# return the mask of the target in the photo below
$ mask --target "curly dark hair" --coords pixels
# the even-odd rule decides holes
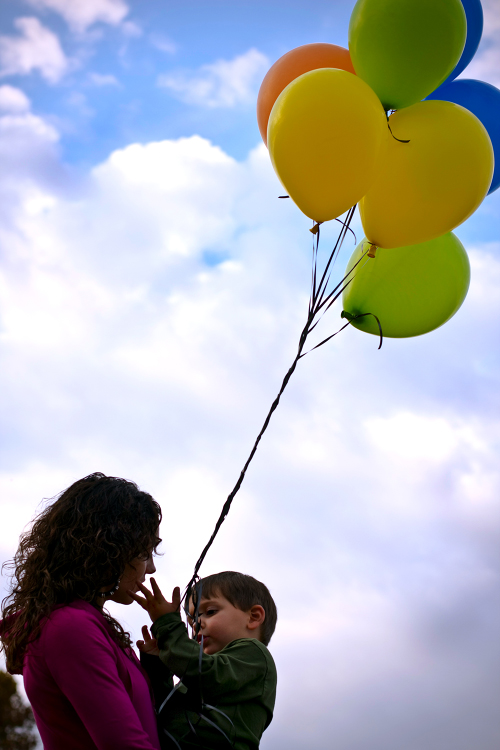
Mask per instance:
[[[100,589],[115,585],[122,575],[127,564],[138,558],[147,559],[160,543],[158,528],[161,518],[161,508],[149,494],[141,491],[134,482],[97,472],[77,481],[64,491],[36,517],[30,530],[22,534],[19,547],[14,559],[5,565],[13,570],[11,593],[2,601],[2,614],[4,621],[2,637],[8,670],[13,673],[21,671],[26,646],[39,636],[41,621],[58,605],[67,604],[77,599],[96,604]],[[103,612],[119,645],[124,649],[130,647],[130,636],[109,613]]]

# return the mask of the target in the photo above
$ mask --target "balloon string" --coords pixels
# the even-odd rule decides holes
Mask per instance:
[[[388,128],[391,135],[395,140],[401,143],[410,143],[410,140],[403,140],[398,138],[394,135],[390,126],[389,121],[387,121]]]
[[[320,231],[318,222],[314,226],[311,291],[306,323],[300,335],[296,355],[282,382],[280,389],[272,404],[245,464],[233,489],[226,499],[214,529],[209,539],[196,563],[193,575],[183,594],[183,601],[187,597],[199,578],[198,574],[201,566],[221,527],[229,512],[231,505],[243,482],[247,471],[273,415],[279,404],[281,397],[291,378],[300,359],[308,353],[303,351],[308,337],[319,321],[318,316],[321,318],[352,280],[351,275],[354,269],[367,253],[367,250],[360,259],[348,272],[341,281],[331,292],[327,292],[332,265],[348,232],[356,209],[356,205],[349,210],[345,221],[341,221],[342,227],[336,242],[324,269],[319,284],[317,282],[317,263]],[[309,351],[321,346],[350,324],[350,320],[343,327]]]
[[[379,318],[373,313],[369,312],[353,315],[346,311],[342,311],[341,318],[344,318],[348,320],[348,322],[344,327],[351,324],[357,319],[362,318],[366,316],[370,316],[374,317],[377,323],[379,331],[379,344],[378,349],[380,350],[382,346],[383,342],[383,333],[381,324]]]

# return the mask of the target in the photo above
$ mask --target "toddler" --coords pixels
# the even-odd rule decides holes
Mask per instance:
[[[192,596],[188,604],[194,640],[190,638],[180,616],[180,589],[175,587],[170,603],[164,598],[155,580],[151,579],[152,593],[140,583],[139,588],[144,597],[128,592],[149,614],[153,622],[151,639],[147,627],[143,628],[144,641],[138,642],[143,664],[151,678],[158,708],[159,732],[163,748],[218,750],[257,750],[263,732],[272,721],[277,679],[275,665],[267,647],[276,625],[277,613],[275,604],[267,588],[253,577],[239,573],[229,571],[205,577],[197,586],[197,592],[201,591],[197,611]],[[180,680],[174,687],[173,675]]]

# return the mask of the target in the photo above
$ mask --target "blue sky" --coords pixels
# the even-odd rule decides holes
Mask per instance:
[[[282,192],[256,128],[255,105],[259,85],[271,63],[297,45],[319,41],[346,45],[351,2],[197,2],[183,3],[113,0],[6,0],[0,7],[0,396],[2,419],[0,466],[0,558],[12,557],[20,534],[42,503],[85,474],[98,470],[133,479],[161,502],[165,517],[158,580],[165,590],[185,582],[241,469],[292,358],[306,314],[310,275],[311,224],[290,201],[277,201]],[[271,646],[278,665],[279,689],[275,718],[262,743],[263,750],[336,747],[340,750],[497,750],[500,733],[498,704],[499,548],[500,194],[497,190],[456,232],[471,256],[472,286],[463,307],[446,325],[422,338],[386,341],[379,352],[375,338],[350,329],[300,362],[203,570],[237,569],[265,580],[278,602],[279,625]],[[478,53],[464,74],[500,86],[500,13],[496,0],[484,0],[485,29]],[[116,608],[115,615],[138,636],[143,617],[138,608]],[[322,321],[325,336],[340,326],[340,306]],[[355,245],[347,241],[336,271],[339,277]],[[323,253],[334,241],[336,227],[324,226]]]
[[[54,59],[54,70],[40,70],[27,80],[23,75],[22,84],[37,110],[51,117],[57,116],[66,132],[62,143],[65,162],[90,164],[104,158],[113,149],[135,141],[176,138],[194,131],[223,146],[234,157],[243,158],[259,139],[254,114],[255,84],[273,61],[293,47],[312,41],[322,41],[346,45],[350,3],[319,3],[314,14],[305,3],[264,3],[192,2],[178,5],[146,0],[139,4],[107,3],[108,16],[113,23],[90,23],[91,16],[81,18],[69,9],[71,5],[79,7],[80,3],[33,3],[5,2],[0,11],[3,34],[16,35],[16,18],[35,17],[56,35],[64,58]],[[259,51],[261,59],[243,58],[248,81],[247,89],[236,92],[234,106],[208,108],[188,107],[160,86],[161,76],[182,75],[192,78],[200,67],[247,55],[252,50]],[[53,6],[65,8],[66,20],[52,10]],[[33,7],[41,10],[33,17]],[[50,85],[50,75],[57,79]]]

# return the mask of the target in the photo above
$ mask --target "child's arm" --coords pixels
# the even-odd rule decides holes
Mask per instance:
[[[201,655],[201,679],[206,697],[214,698],[226,694],[242,691],[246,699],[260,694],[269,669],[274,670],[274,664],[267,649],[262,649],[250,639],[241,639],[226,647],[221,653]],[[187,630],[180,617],[180,590],[177,586],[172,593],[172,602],[168,602],[164,597],[155,580],[151,579],[152,592],[139,583],[139,589],[144,594],[144,598],[129,591],[129,595],[148,612],[153,622],[152,633],[157,640],[160,651],[160,659],[174,674],[184,680],[194,678],[199,679],[200,645],[189,637]]]
[[[269,651],[250,639],[240,639],[228,645],[222,651],[212,655],[203,653],[197,641],[190,638],[178,612],[161,616],[152,627],[152,633],[157,639],[160,650],[160,659],[174,674],[181,678],[186,686],[192,685],[194,690],[198,690],[200,680],[206,701],[210,703],[224,696],[232,695],[239,700],[248,700],[260,696],[267,678],[269,668],[275,669]]]

